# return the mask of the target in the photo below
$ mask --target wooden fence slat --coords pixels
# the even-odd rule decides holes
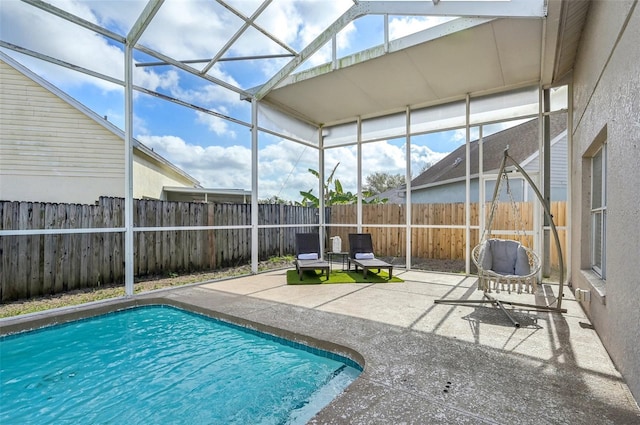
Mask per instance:
[[[44,246],[43,279],[43,294],[54,294],[54,274],[55,260],[54,260],[56,251],[55,247],[56,235],[44,235]],[[45,204],[45,229],[49,229],[53,228],[55,220],[54,214],[55,208],[55,204]]]
[[[103,233],[94,233],[92,239],[90,247],[92,268],[91,269],[91,281],[90,286],[99,286],[105,284],[102,267],[102,254],[101,250],[104,249]],[[103,228],[103,216],[104,204],[101,203],[99,207],[93,208],[92,215],[93,226],[97,228]]]
[[[114,242],[114,273],[112,282],[120,282],[124,285],[124,277],[125,273],[124,268],[124,247],[125,233],[119,232],[114,235],[115,244]],[[118,212],[115,216],[115,226],[122,229],[125,225],[125,200],[122,198],[116,198],[116,201]]]
[[[7,237],[2,237],[3,242],[2,257],[2,300],[10,300],[20,296],[20,289],[19,280],[13,278],[10,273],[16,274],[20,278],[19,257],[19,253],[17,247],[19,236],[9,236]],[[13,229],[19,221],[19,202],[6,202],[3,211],[2,229]]]
[[[184,231],[178,230],[174,231],[175,239],[173,240],[172,253],[173,262],[174,266],[171,271],[184,271],[184,259],[183,250],[179,250],[178,247],[183,247],[184,241]],[[178,226],[183,226],[183,208],[184,202],[178,202],[175,209],[175,218],[174,223]]]
[[[28,259],[24,259],[30,263],[28,263],[31,269],[30,273],[29,290],[29,296],[37,296],[42,294],[42,276],[43,248],[43,235],[34,235],[29,238],[31,238],[31,251]],[[44,211],[41,203],[30,203],[31,209],[29,223],[27,229],[42,229],[44,226]]]
[[[83,233],[80,238],[81,244],[79,253],[80,257],[79,268],[80,266],[80,282],[79,287],[84,288],[91,286],[90,279],[90,271],[92,267],[91,245],[92,235],[89,233]],[[82,214],[80,222],[80,226],[83,228],[93,228],[93,220],[92,209],[96,206],[86,205],[82,205]]]
[[[112,251],[114,244],[113,233],[102,233],[102,242],[104,247],[101,262],[101,274],[104,284],[109,283],[112,276]],[[102,222],[101,227],[113,227],[113,219],[112,217],[115,212],[114,210],[115,206],[112,198],[108,198],[104,200],[108,206],[107,208],[103,209]]]
[[[164,256],[164,232],[156,231],[154,234],[154,258],[153,269],[156,273],[160,273],[165,269],[163,260]],[[159,227],[163,225],[163,220],[164,202],[161,201],[154,204],[155,219],[152,224],[155,227]]]
[[[32,236],[18,236],[17,241],[18,261],[16,262],[21,278],[27,281],[31,281],[31,276],[32,268],[28,265],[32,262],[31,255],[32,251],[31,250]],[[31,228],[31,222],[32,204],[27,202],[18,204],[18,218],[19,228]],[[16,288],[20,297],[30,297],[29,285],[20,285]],[[27,263],[23,267],[21,263]]]
[[[80,289],[82,286],[82,281],[80,277],[82,266],[82,239],[83,235],[78,234],[73,237],[74,242],[72,247],[74,259],[74,263],[72,266],[72,273],[73,287],[76,289]],[[81,227],[83,218],[84,205],[80,204],[75,204],[75,212],[76,220],[75,227]]]

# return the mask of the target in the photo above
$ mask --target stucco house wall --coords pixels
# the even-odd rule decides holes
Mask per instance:
[[[571,217],[571,282],[574,288],[590,290],[590,302],[581,303],[616,365],[625,378],[636,400],[640,400],[640,274],[637,267],[640,254],[640,140],[640,10],[637,1],[595,1],[591,3],[574,70],[574,88],[573,141],[571,159],[572,212]],[[591,227],[590,212],[591,157],[605,141],[607,150],[606,197],[606,270],[605,281],[591,271],[590,252]]]
[[[111,124],[14,61],[4,55],[0,59],[0,200],[75,203],[94,203],[101,196],[124,197],[124,136],[121,131]],[[141,144],[136,142],[134,149],[134,198],[163,199],[163,186],[197,186],[198,182]]]

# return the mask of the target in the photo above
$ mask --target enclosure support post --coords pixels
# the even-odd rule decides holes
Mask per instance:
[[[326,190],[324,189],[325,175],[324,171],[325,167],[325,156],[323,130],[321,127],[318,133],[318,141],[319,145],[318,156],[318,177],[319,175],[318,184],[319,182],[318,193],[322,195],[319,198],[319,215],[318,219],[319,225],[319,236],[321,247],[321,258],[324,259],[324,251],[328,249],[328,244],[325,213],[327,196]]]
[[[471,270],[470,267],[470,259],[471,249],[470,242],[471,234],[470,230],[471,222],[471,215],[470,210],[471,206],[470,195],[471,182],[470,177],[471,172],[470,149],[471,138],[470,129],[470,97],[468,93],[466,96],[466,124],[465,128],[466,132],[465,141],[465,155],[466,159],[465,164],[465,248],[465,274],[469,275]]]
[[[405,251],[406,269],[411,271],[412,261],[412,250],[411,246],[412,242],[411,236],[412,222],[412,212],[411,189],[411,129],[410,124],[411,111],[408,105],[405,111],[406,115],[405,120],[405,135],[406,139],[405,158],[405,165],[406,169],[405,174],[405,186],[406,190],[405,201],[406,208],[405,209],[406,240]]]
[[[256,98],[252,98],[251,107],[251,120],[252,124],[251,131],[252,150],[251,157],[251,173],[252,179],[251,184],[252,188],[251,195],[251,271],[254,275],[258,273],[258,222],[259,217],[258,212],[258,102]]]
[[[362,210],[362,147],[362,121],[360,116],[358,116],[357,121],[357,195],[357,231],[358,233],[362,232],[362,219],[363,215]]]
[[[550,108],[550,89],[543,89],[543,115],[542,119],[543,123],[543,174],[543,191],[546,208],[550,208],[551,190],[551,146],[550,123],[550,118],[549,114]],[[543,226],[543,276],[551,276],[550,232],[548,228],[550,219],[545,215]]]
[[[133,124],[133,85],[132,74],[133,58],[132,47],[128,42],[125,46],[125,91],[124,95],[125,101],[125,175],[125,191],[124,195],[125,201],[125,208],[124,217],[125,227],[124,260],[125,296],[132,296],[134,293],[134,271],[133,214],[133,144],[132,140]]]

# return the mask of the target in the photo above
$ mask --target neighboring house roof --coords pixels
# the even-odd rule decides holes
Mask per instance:
[[[483,173],[497,172],[503,157],[504,149],[509,146],[509,155],[521,165],[525,160],[530,159],[538,152],[539,144],[539,122],[537,118],[483,138]],[[466,146],[462,145],[447,156],[426,170],[410,182],[413,190],[422,187],[453,180],[465,178],[466,168],[465,164],[466,154]],[[554,139],[566,129],[567,123],[567,113],[550,114],[550,139]],[[479,171],[479,143],[476,139],[470,143],[470,176],[477,176]]]
[[[387,204],[402,204],[406,203],[406,184],[401,185],[401,186],[394,188],[388,190],[370,197],[366,198],[368,202],[369,201],[376,198],[381,199],[387,199]]]
[[[197,188],[175,187],[164,186],[163,189],[167,196],[168,200],[176,201],[195,202],[237,203],[247,203],[251,201],[251,191],[240,189],[227,189]]]
[[[75,108],[79,111],[111,132],[118,137],[124,140],[125,135],[123,130],[122,130],[84,105],[55,86],[39,76],[4,53],[0,51],[0,60],[8,64],[26,77],[30,79],[55,95]],[[191,181],[194,187],[201,187],[199,181],[152,150],[134,138],[133,141],[133,148],[156,161],[156,162]]]

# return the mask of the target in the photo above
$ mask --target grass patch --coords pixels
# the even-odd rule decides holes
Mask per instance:
[[[333,270],[329,275],[328,281],[325,274],[321,276],[319,272],[310,270],[303,272],[303,280],[300,280],[296,270],[287,270],[287,284],[292,285],[319,284],[363,283],[380,283],[403,282],[403,280],[394,276],[390,281],[388,278],[388,273],[384,271],[376,273],[369,269],[366,280],[362,272]]]

